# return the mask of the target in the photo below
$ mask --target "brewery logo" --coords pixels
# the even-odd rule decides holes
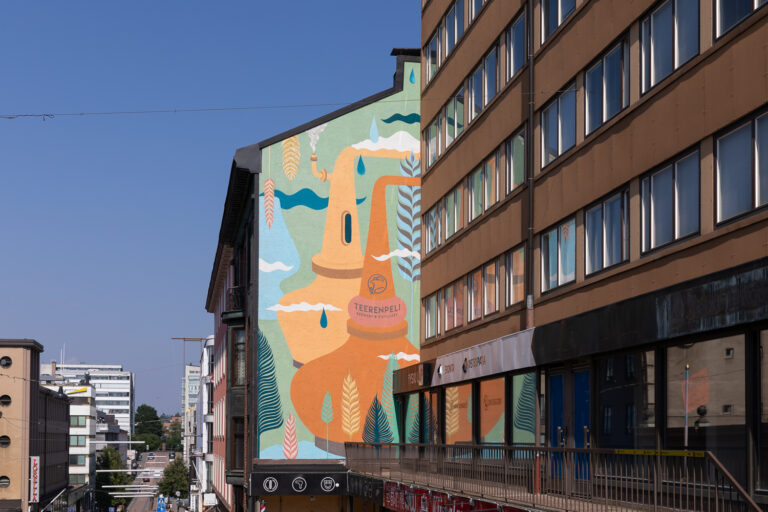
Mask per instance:
[[[263,482],[263,486],[264,490],[270,493],[271,493],[275,492],[278,488],[278,482],[276,478],[272,477],[267,477]]]
[[[368,290],[371,295],[376,295],[381,293],[385,291],[387,287],[388,283],[386,278],[380,274],[376,273],[370,276],[367,281]]]
[[[292,487],[295,492],[300,493],[304,492],[307,488],[307,482],[305,478],[301,476],[297,476],[299,477],[294,478],[292,482]]]
[[[326,477],[324,478],[323,478],[320,484],[322,490],[326,492],[330,492],[334,490],[335,489],[337,485],[335,480],[331,477]]]

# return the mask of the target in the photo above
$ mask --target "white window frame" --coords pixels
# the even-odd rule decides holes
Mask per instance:
[[[507,71],[507,81],[512,80],[525,66],[528,60],[527,49],[527,39],[526,10],[524,7],[521,12],[510,25],[506,32],[506,39],[507,49],[506,53]],[[515,65],[514,58],[515,49],[514,44],[514,29],[520,24],[522,24],[523,36],[523,59],[516,71],[514,70]]]
[[[723,30],[722,26],[721,11],[721,2],[730,0],[715,0],[715,34],[716,38],[720,38],[752,15],[756,10],[765,5],[768,5],[768,0],[752,0],[752,9],[747,14],[737,21],[730,27]]]
[[[598,203],[586,209],[584,217],[585,231],[585,274],[590,275],[600,271],[614,266],[627,261],[629,257],[628,236],[629,199],[628,190],[625,189],[602,200]],[[619,261],[609,264],[606,263],[607,259],[607,249],[608,245],[606,225],[606,204],[620,197],[621,205],[620,213],[621,227],[621,256]],[[588,213],[601,208],[601,214],[600,229],[602,246],[601,249],[601,264],[599,268],[589,268],[590,258],[590,245],[589,236],[591,232]]]
[[[483,316],[487,316],[495,313],[500,310],[499,299],[499,263],[497,259],[485,263],[482,267],[482,296],[483,300],[482,309]],[[495,270],[494,274],[495,276],[494,291],[495,297],[493,298],[495,309],[489,311],[487,307],[488,303],[488,293],[487,295],[488,278],[486,270],[489,266],[494,266]]]
[[[563,0],[556,0],[558,12],[557,18],[558,22],[557,25],[550,34],[546,34],[546,5],[545,1],[542,1],[541,6],[541,43],[543,43],[556,32],[566,19],[576,11],[576,6],[574,1],[574,8],[570,12],[563,14]]]
[[[542,292],[547,292],[555,289],[567,284],[575,281],[576,277],[576,271],[575,267],[576,259],[576,240],[574,239],[573,259],[574,263],[574,274],[572,278],[567,280],[561,280],[561,276],[563,267],[563,242],[561,239],[562,226],[573,223],[573,229],[576,230],[575,217],[570,217],[558,223],[554,226],[542,232],[539,242],[540,247],[541,271],[540,269],[541,279],[541,288]],[[544,236],[554,232],[557,234],[557,283],[550,287],[547,279],[544,273],[544,259],[543,242]],[[576,237],[575,232],[570,235]]]
[[[505,273],[506,275],[506,303],[508,307],[522,302],[525,300],[525,290],[523,290],[522,297],[518,298],[514,296],[514,277],[515,273],[514,262],[514,257],[518,252],[522,252],[522,263],[523,267],[522,271],[523,281],[523,288],[525,288],[525,261],[526,255],[525,248],[525,244],[522,244],[507,252],[505,259],[506,263]]]
[[[541,140],[541,169],[547,166],[555,161],[567,151],[575,146],[575,140],[573,145],[564,148],[562,140],[563,125],[562,112],[562,101],[564,96],[572,92],[574,95],[574,115],[576,114],[576,86],[575,82],[571,82],[562,90],[558,96],[549,102],[540,112]],[[557,109],[557,153],[551,161],[546,162],[546,155],[544,139],[545,135],[544,122],[546,112],[555,105]],[[577,122],[574,116],[574,134],[576,132]]]
[[[505,157],[506,187],[506,193],[509,194],[516,190],[524,184],[526,179],[525,154],[526,131],[524,126],[513,134],[505,143],[506,159]],[[512,148],[515,142],[513,141],[519,137],[521,137],[523,142],[523,152],[522,156],[523,174],[522,181],[516,185],[514,184],[513,175],[514,169],[512,155]]]
[[[585,73],[584,95],[585,101],[585,134],[588,135],[595,131],[606,122],[620,113],[628,106],[629,100],[629,46],[625,37],[606,51]],[[621,96],[621,108],[609,118],[607,114],[607,104],[608,94],[605,71],[606,67],[606,59],[618,49],[620,49],[621,61],[621,71],[622,75],[621,80],[622,87]],[[602,65],[601,80],[601,91],[600,104],[601,108],[600,121],[595,127],[590,130],[590,94],[586,83],[588,74],[599,65]]]

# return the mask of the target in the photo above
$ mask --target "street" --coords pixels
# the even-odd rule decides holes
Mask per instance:
[[[170,452],[149,452],[141,454],[139,460],[139,468],[146,468],[147,472],[137,472],[134,480],[133,485],[147,485],[156,486],[162,478],[162,473],[169,462],[168,456]],[[127,508],[127,512],[144,512],[156,510],[156,497],[138,497],[132,499]],[[153,459],[149,461],[149,453],[154,453],[155,455]],[[150,478],[148,482],[142,481],[146,477]]]

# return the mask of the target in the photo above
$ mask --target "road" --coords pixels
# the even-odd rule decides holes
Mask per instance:
[[[144,453],[140,455],[139,464],[139,468],[146,468],[149,473],[149,482],[143,482],[144,472],[136,473],[136,477],[133,483],[144,485],[157,485],[162,477],[162,472],[169,462],[168,456],[169,452],[159,452],[154,452],[155,456],[153,460],[148,460],[148,453]],[[156,512],[156,498],[150,497],[138,497],[131,500],[126,512]],[[157,478],[154,476],[158,474]]]

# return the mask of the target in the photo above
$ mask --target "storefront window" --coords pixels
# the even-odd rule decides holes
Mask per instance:
[[[432,444],[440,444],[440,436],[438,418],[440,418],[439,403],[439,393],[435,391],[423,393],[423,409],[421,419],[422,442]]]
[[[420,431],[419,424],[420,420],[419,415],[419,397],[418,393],[412,393],[407,396],[406,403],[404,429],[405,433],[403,441],[407,443],[412,443],[416,444],[420,442]]]
[[[598,403],[599,446],[603,448],[655,448],[655,355],[653,351],[627,353],[603,358],[598,361],[599,374],[597,383]]]
[[[497,378],[495,379],[482,381],[480,384],[480,433],[482,443],[505,443],[505,385],[504,378]]]
[[[760,392],[760,460],[758,484],[757,487],[761,489],[768,489],[768,329],[760,332],[760,373],[761,377]]]
[[[447,444],[466,443],[472,443],[472,384],[465,384],[445,388],[445,431]]]
[[[682,448],[711,451],[737,480],[744,484],[746,480],[746,430],[745,425],[746,411],[745,388],[745,344],[743,335],[729,337],[671,347],[667,351],[667,424],[666,439],[668,448]]]
[[[536,399],[536,372],[531,372],[526,374],[516,375],[512,378],[512,444],[531,444],[535,443]]]

